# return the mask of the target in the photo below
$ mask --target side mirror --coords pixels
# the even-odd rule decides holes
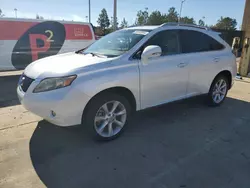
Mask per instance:
[[[161,56],[162,52],[162,51],[161,47],[160,47],[156,45],[149,45],[151,46],[147,46],[143,51],[141,57],[142,61],[147,62],[148,59],[151,58],[157,57]]]

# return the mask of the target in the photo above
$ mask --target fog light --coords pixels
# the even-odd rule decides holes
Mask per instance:
[[[51,116],[54,117],[56,116],[56,114],[52,109],[51,111]]]

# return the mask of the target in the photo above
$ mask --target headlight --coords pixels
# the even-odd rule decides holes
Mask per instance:
[[[48,78],[44,79],[37,85],[33,91],[35,93],[47,91],[53,90],[69,86],[74,80],[77,76],[75,75],[71,76],[65,77],[52,78]]]

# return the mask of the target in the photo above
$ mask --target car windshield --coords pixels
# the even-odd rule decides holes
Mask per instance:
[[[103,37],[94,43],[85,50],[84,49],[83,54],[101,55],[109,57],[114,57],[119,56],[123,54],[129,50],[136,44],[145,36],[151,31],[147,30],[138,30],[128,29],[126,30],[122,30],[115,32],[112,33],[104,37]]]

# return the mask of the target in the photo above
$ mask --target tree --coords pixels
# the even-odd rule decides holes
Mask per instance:
[[[178,22],[178,14],[175,8],[173,7],[172,7],[168,10],[168,14],[166,16],[166,22]]]
[[[112,16],[111,18],[110,25],[112,32],[114,29],[114,20]],[[119,25],[118,18],[116,18],[116,28],[119,28]]]
[[[237,23],[236,19],[235,19],[228,17],[221,17],[218,21],[216,25],[213,27],[217,29],[232,30],[236,30]]]
[[[128,23],[125,19],[124,17],[121,23],[121,28],[125,28],[128,27]]]
[[[146,7],[144,11],[141,10],[137,12],[137,16],[135,25],[146,25],[148,20],[149,15],[148,11],[148,7],[147,9]]]
[[[162,15],[160,11],[153,11],[148,18],[147,24],[150,25],[158,25],[163,24],[165,20],[163,19],[166,19],[166,15]]]
[[[205,23],[201,18],[198,22],[199,26],[205,26]]]
[[[190,24],[196,24],[195,20],[193,19],[195,18],[190,18],[186,16],[187,17],[182,17],[180,20],[181,23]]]
[[[0,10],[0,17],[4,17],[4,13],[3,15],[1,8]]]
[[[37,19],[44,19],[44,17],[43,16],[39,16],[37,13],[36,18]]]
[[[101,11],[100,15],[99,13],[99,19],[98,17],[97,23],[98,23],[100,27],[103,31],[105,34],[105,30],[110,26],[110,22],[107,12],[105,8],[104,7]]]

